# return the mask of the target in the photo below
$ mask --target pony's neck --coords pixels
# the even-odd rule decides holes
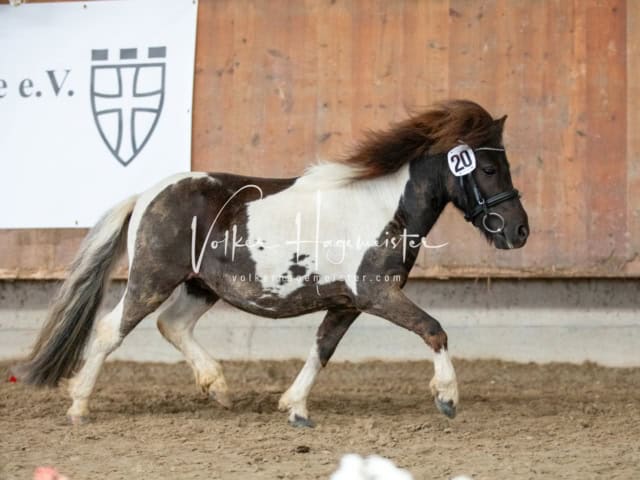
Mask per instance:
[[[346,203],[373,202],[379,206],[381,215],[390,220],[399,215],[399,223],[410,235],[426,236],[450,199],[446,186],[446,165],[439,154],[406,162],[398,169],[388,174],[373,178],[354,179],[353,167],[345,164],[328,162],[315,165],[306,170],[304,175],[298,178],[294,188],[313,192],[320,191],[339,193]]]
[[[444,170],[446,166],[442,160],[441,155],[438,155],[412,161],[409,167],[409,178],[400,206],[400,214],[403,219],[404,227],[409,235],[417,235],[421,238],[425,237],[431,230],[450,199],[449,193],[446,186],[446,174]]]
[[[441,155],[437,155],[411,160],[392,172],[375,178],[353,179],[351,166],[338,163],[322,163],[312,167],[296,181],[295,188],[313,192],[319,191],[336,193],[342,198],[346,206],[350,205],[355,208],[362,202],[376,205],[380,220],[391,221],[398,227],[392,229],[397,234],[405,233],[416,239],[425,237],[434,225],[450,199],[446,186],[446,164]]]

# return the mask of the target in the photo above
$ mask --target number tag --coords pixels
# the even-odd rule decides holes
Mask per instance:
[[[451,171],[455,176],[463,176],[468,174],[475,170],[476,166],[476,160],[474,152],[467,144],[462,144],[452,149],[448,152],[448,164]]]

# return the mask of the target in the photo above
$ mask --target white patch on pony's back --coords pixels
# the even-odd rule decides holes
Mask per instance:
[[[168,177],[162,180],[155,185],[144,192],[139,196],[130,220],[128,233],[127,244],[129,267],[130,269],[133,262],[137,232],[144,213],[151,202],[163,191],[170,186],[177,183],[182,180],[188,178],[209,178],[215,182],[219,181],[205,173],[199,172],[183,172]]]
[[[312,190],[338,188],[345,186],[354,181],[358,177],[359,171],[356,167],[343,163],[319,161],[319,162],[308,167],[305,172],[296,182],[297,187],[302,188],[307,188]]]
[[[313,167],[309,174],[299,178],[291,187],[262,199],[247,203],[248,220],[247,224],[248,236],[247,243],[250,254],[256,265],[256,278],[260,278],[263,288],[270,293],[285,297],[302,285],[302,278],[311,274],[319,275],[317,286],[343,280],[352,291],[356,294],[356,275],[365,253],[376,241],[395,214],[409,178],[409,164],[405,165],[392,174],[371,179],[357,180],[339,174],[349,174],[343,164],[324,164]],[[289,270],[295,253],[305,257],[297,262],[297,266],[305,269],[304,276],[294,270]],[[279,277],[287,274],[287,281],[283,283]],[[300,247],[296,253],[298,239]]]

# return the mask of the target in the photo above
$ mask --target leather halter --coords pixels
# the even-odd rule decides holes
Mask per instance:
[[[465,219],[472,223],[480,214],[484,213],[482,224],[486,231],[490,233],[500,233],[504,230],[505,222],[503,217],[499,213],[490,211],[491,208],[499,204],[512,199],[519,198],[520,194],[516,188],[509,191],[502,192],[485,199],[480,191],[474,178],[472,172],[460,177],[459,177],[462,190],[465,191],[464,182],[468,181],[474,196],[475,206],[470,202],[465,215]],[[500,220],[500,226],[496,229],[490,227],[487,222],[492,216]],[[474,151],[498,151],[505,152],[504,148],[484,147],[474,148]]]

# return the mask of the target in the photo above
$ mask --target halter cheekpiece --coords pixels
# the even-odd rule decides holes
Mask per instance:
[[[476,205],[470,204],[465,213],[465,220],[472,222],[480,215],[484,213],[482,220],[482,226],[488,232],[493,234],[500,233],[504,230],[505,224],[505,220],[499,213],[490,211],[490,208],[509,200],[520,197],[520,195],[517,189],[512,189],[509,191],[502,192],[485,199],[480,191],[472,174],[473,170],[467,173],[458,177],[463,193],[465,190],[465,181],[470,185]],[[504,152],[505,148],[487,147],[480,147],[471,150],[476,151],[493,151]],[[491,227],[489,221],[492,217],[500,222],[498,227]]]

